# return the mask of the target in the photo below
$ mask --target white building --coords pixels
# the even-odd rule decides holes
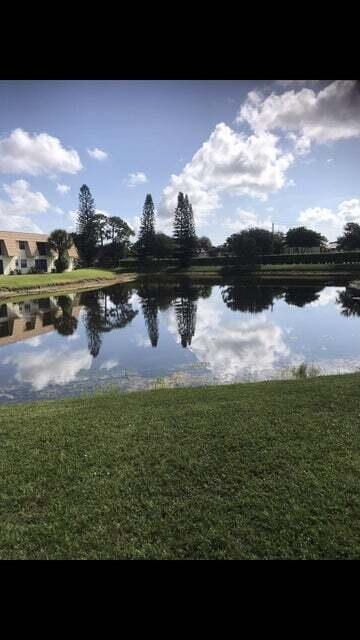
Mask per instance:
[[[39,271],[48,272],[55,268],[54,263],[57,257],[56,253],[49,248],[48,241],[48,235],[44,234],[13,232],[9,231],[0,231],[0,274],[8,275],[12,272],[18,272],[22,274],[27,274],[32,267]],[[73,245],[68,251],[69,257],[69,266],[68,271],[73,270],[78,257],[77,248]]]

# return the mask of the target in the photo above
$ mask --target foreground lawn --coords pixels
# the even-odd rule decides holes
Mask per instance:
[[[88,280],[111,279],[115,278],[114,272],[104,269],[87,268],[89,269],[80,269],[60,274],[53,273],[35,274],[15,276],[0,276],[0,290],[7,291],[11,290],[26,289],[45,286],[53,286],[70,283],[83,282]]]
[[[164,390],[123,395],[112,393],[89,398],[0,407],[0,487],[1,493],[0,558],[225,558],[229,559],[280,558],[360,558],[360,374],[298,380],[190,389]]]

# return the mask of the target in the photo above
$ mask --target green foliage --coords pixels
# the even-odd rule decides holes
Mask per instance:
[[[153,200],[151,194],[147,194],[143,208],[137,245],[138,254],[142,257],[147,257],[153,254],[154,250],[155,228],[155,212]]]
[[[71,247],[73,243],[73,239],[70,234],[68,234],[66,230],[60,229],[56,229],[50,234],[48,242],[51,249],[58,253],[58,257],[54,262],[57,273],[61,273],[69,268],[69,260],[68,251]]]
[[[179,192],[177,206],[174,215],[173,232],[175,241],[177,245],[177,251],[179,260],[182,265],[188,264],[196,253],[197,241],[195,230],[194,218],[192,206],[187,195],[185,195],[181,192]]]
[[[79,198],[79,205],[77,219],[77,245],[82,262],[87,266],[91,266],[93,264],[96,254],[96,247],[99,235],[99,223],[96,216],[94,200],[88,186],[84,184],[80,189]]]
[[[174,255],[176,251],[176,244],[174,239],[164,233],[159,232],[155,234],[154,238],[153,247],[154,256],[159,259],[164,258],[170,257]]]
[[[104,240],[109,239],[110,235],[109,226],[109,217],[100,213],[95,215],[96,226],[98,238],[100,241],[100,245],[103,246]]]
[[[312,230],[305,227],[298,227],[289,229],[286,235],[285,241],[287,246],[292,247],[311,247],[320,246],[324,245],[327,241],[326,237]]]
[[[57,274],[58,273],[62,273],[68,269],[69,267],[69,259],[67,255],[63,254],[53,262],[55,266]]]
[[[199,251],[204,250],[202,251],[209,252],[212,248],[212,244],[211,239],[205,236],[201,236],[203,237],[197,238],[197,250]]]
[[[235,255],[239,264],[253,266],[258,262],[259,250],[254,235],[250,233],[250,230],[244,230],[239,233],[232,234],[226,241],[225,246],[226,251]]]
[[[339,237],[337,241],[338,243],[338,248],[347,251],[355,250],[356,249],[360,249],[360,225],[356,223],[350,222],[344,226],[344,232],[343,236]]]

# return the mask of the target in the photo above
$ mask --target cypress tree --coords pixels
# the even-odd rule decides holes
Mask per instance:
[[[79,206],[77,220],[78,248],[83,262],[88,266],[92,264],[96,255],[96,248],[98,237],[98,224],[95,209],[94,200],[88,186],[84,184],[80,189],[79,198]]]
[[[196,246],[196,239],[194,219],[193,210],[188,197],[181,192],[178,193],[178,201],[174,216],[174,237],[177,243],[179,251],[179,256],[181,263],[185,264],[189,262],[194,254]]]
[[[153,200],[151,194],[147,194],[145,201],[140,225],[139,238],[138,240],[139,254],[144,257],[152,255],[154,250],[155,230],[155,213]]]

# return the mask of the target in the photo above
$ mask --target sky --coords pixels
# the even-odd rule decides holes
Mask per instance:
[[[293,226],[306,226],[322,233],[332,242],[340,235],[346,222],[360,222],[360,84],[353,80],[173,81],[162,80],[152,81],[27,81],[0,81],[0,230],[49,232],[56,227],[74,231],[79,190],[83,183],[90,187],[98,212],[122,217],[137,231],[146,194],[151,192],[156,208],[156,229],[171,234],[174,209],[179,191],[187,193],[193,206],[197,234],[209,236],[214,244],[222,243],[232,233],[255,226],[284,231]]]

